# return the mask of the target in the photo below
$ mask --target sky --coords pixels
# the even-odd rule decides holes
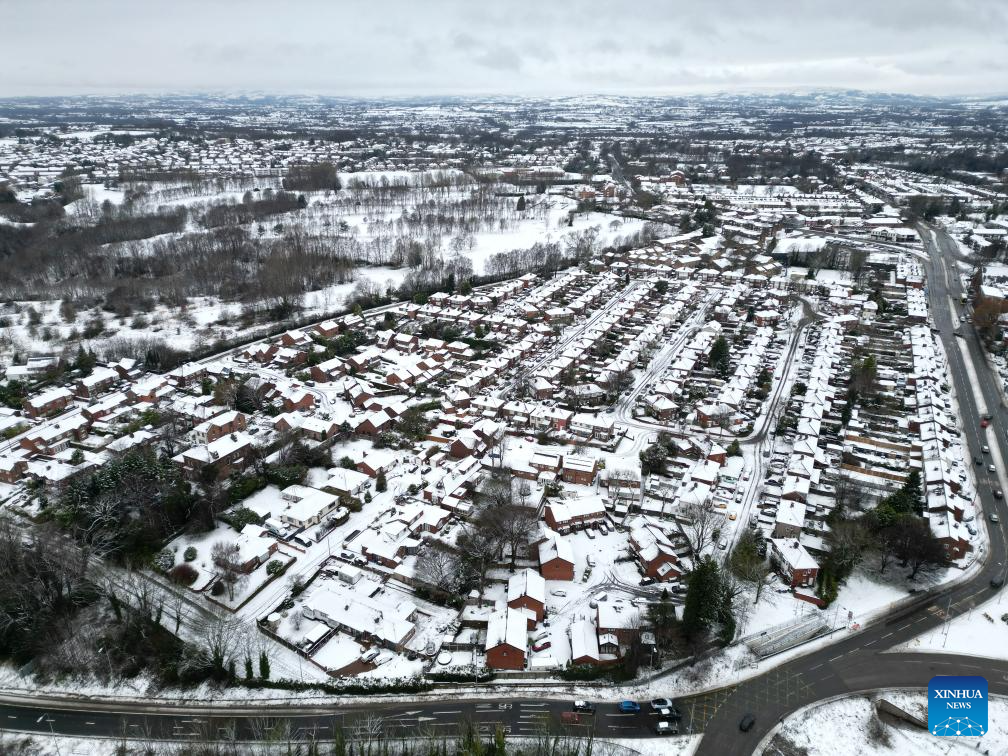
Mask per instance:
[[[254,92],[373,96],[464,94],[555,95],[587,93],[641,95],[800,90],[844,88],[929,95],[1008,93],[1008,0],[733,0],[628,2],[585,0],[507,0],[491,3],[474,0],[198,0],[0,0],[0,47],[4,60],[0,97],[149,92]]]

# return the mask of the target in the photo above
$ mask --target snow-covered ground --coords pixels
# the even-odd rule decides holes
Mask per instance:
[[[847,756],[855,751],[861,756],[936,756],[950,754],[1003,754],[1008,752],[1008,698],[990,696],[988,716],[989,733],[982,737],[935,737],[926,730],[903,724],[884,726],[889,740],[888,746],[870,733],[869,724],[874,717],[873,699],[865,696],[854,696],[807,708],[786,719],[779,733],[807,756]],[[927,716],[927,695],[925,691],[886,691],[878,696],[926,720]],[[783,753],[771,747],[766,753]]]
[[[996,658],[1004,658],[1008,640],[1008,600],[1004,600],[1003,590],[997,597],[959,614],[955,608],[951,609],[951,618],[939,626],[902,645],[895,647],[893,651],[905,651],[953,653]],[[944,613],[948,608],[939,604]]]

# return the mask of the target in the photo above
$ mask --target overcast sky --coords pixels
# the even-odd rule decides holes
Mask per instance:
[[[4,60],[0,96],[173,91],[256,91],[344,95],[625,93],[644,94],[831,88],[837,87],[921,94],[1008,93],[1008,0],[709,0],[705,2],[517,0],[490,3],[479,0],[269,0],[0,0],[0,47]]]

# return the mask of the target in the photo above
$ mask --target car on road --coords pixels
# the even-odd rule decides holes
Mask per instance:
[[[982,447],[982,451],[985,455],[990,453],[990,449],[988,445],[983,445]]]
[[[1000,518],[998,514],[993,512],[989,514],[989,521],[996,524],[1000,522]],[[995,494],[999,494],[1002,492],[998,491]],[[999,495],[998,498],[1002,498]]]
[[[741,719],[739,723],[739,729],[743,732],[747,732],[752,729],[755,723],[755,716],[750,713],[746,713]]]
[[[593,714],[595,712],[595,708],[593,704],[586,701],[580,700],[573,702],[572,709],[577,712]]]
[[[980,423],[980,427],[982,428],[986,428],[988,427],[990,422],[987,418],[983,418]]]
[[[664,721],[660,721],[655,725],[654,730],[655,734],[660,736],[673,735],[678,735],[679,731],[678,724],[674,722]]]
[[[683,717],[680,711],[668,698],[661,698],[650,701],[653,710],[665,719],[679,720]]]
[[[994,498],[999,499],[1003,499],[1003,493],[1001,489],[994,489],[993,494]],[[997,522],[1000,520],[993,519],[998,517],[995,513],[991,513],[991,522]]]
[[[621,713],[639,713],[641,709],[640,705],[636,702],[631,700],[624,700],[619,703],[618,708]]]
[[[994,464],[990,464],[989,466],[988,464],[988,472],[994,474],[992,473],[996,473],[996,468]]]
[[[578,713],[571,711],[567,712],[562,712],[560,716],[561,723],[565,725],[575,725],[580,724],[580,717]]]

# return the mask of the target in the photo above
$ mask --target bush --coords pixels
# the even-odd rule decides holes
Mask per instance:
[[[197,569],[190,564],[186,563],[182,563],[174,567],[168,572],[168,576],[171,581],[179,585],[188,586],[192,585],[197,579],[199,574]]]
[[[266,571],[267,575],[272,576],[276,575],[282,571],[284,566],[282,562],[278,560],[274,559],[268,562],[266,566]]]
[[[223,582],[218,580],[218,581],[214,583],[211,589],[211,595],[218,597],[224,594],[225,588]]]
[[[236,530],[240,532],[247,524],[261,525],[263,520],[260,516],[253,511],[243,507],[239,507],[233,511],[220,515],[220,519],[228,524]]]
[[[197,549],[193,546],[188,546],[184,552],[183,557],[186,562],[190,562],[196,559],[197,555]]]
[[[157,554],[154,558],[154,564],[157,569],[165,573],[172,569],[175,561],[175,555],[171,550],[165,549]]]

